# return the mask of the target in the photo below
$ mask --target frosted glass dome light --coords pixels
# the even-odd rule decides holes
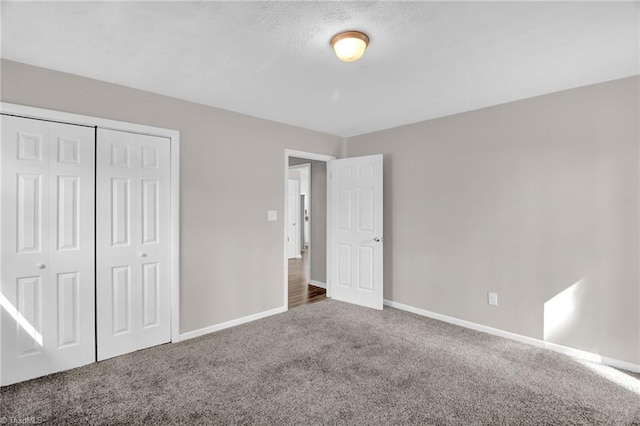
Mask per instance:
[[[338,58],[345,62],[352,62],[356,61],[362,57],[369,43],[369,37],[364,33],[356,31],[349,31],[338,34],[332,38],[331,44]]]

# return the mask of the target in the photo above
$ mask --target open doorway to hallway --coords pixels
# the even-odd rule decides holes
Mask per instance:
[[[287,231],[288,293],[288,307],[292,308],[325,299],[326,295],[326,228],[327,196],[326,178],[327,168],[327,162],[296,157],[289,157],[288,166],[287,205]]]

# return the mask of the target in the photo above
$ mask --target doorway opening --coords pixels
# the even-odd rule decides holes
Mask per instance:
[[[296,192],[290,197],[290,187],[295,188],[295,184],[290,185],[290,158],[317,161],[324,165],[324,177],[314,178],[312,161],[310,178],[311,186],[315,183],[325,183],[321,191],[311,189],[309,248],[309,279],[304,279],[308,284],[326,288],[326,297],[375,309],[383,310],[383,154],[338,159],[330,156],[285,149],[283,170],[284,218],[283,228],[284,236],[283,246],[284,274],[284,306],[289,307],[289,254],[291,238],[297,231],[289,216],[295,220],[299,212],[294,207],[289,215],[289,205],[300,205]],[[318,232],[318,214],[325,214],[325,219],[319,224],[325,228]],[[323,201],[315,201],[318,193],[325,195]],[[318,241],[325,243],[323,249],[317,249]],[[300,259],[304,259],[301,252]]]
[[[326,299],[327,293],[327,162],[334,157],[295,151],[285,150],[285,251],[285,303],[288,308],[292,308]]]

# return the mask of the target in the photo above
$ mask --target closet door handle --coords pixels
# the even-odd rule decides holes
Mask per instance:
[[[45,264],[41,263],[39,263],[35,266],[37,266],[37,268],[41,269],[45,269],[46,265],[45,267]]]
[[[147,253],[142,252],[138,254],[140,255],[138,256],[142,257],[146,257],[147,255]]]

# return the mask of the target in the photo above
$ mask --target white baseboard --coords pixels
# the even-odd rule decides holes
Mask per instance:
[[[560,345],[494,328],[449,316],[432,312],[419,308],[385,299],[384,305],[420,315],[489,334],[517,341],[537,347],[543,348],[571,356],[638,373],[640,373],[640,364],[636,364],[612,358],[581,350]]]
[[[309,284],[325,289],[327,288],[325,283],[313,280],[309,280]]]
[[[214,332],[260,319],[288,311],[286,306],[276,308],[239,318],[218,324],[195,330],[181,334],[180,335],[179,341],[181,341],[197,337]]]

